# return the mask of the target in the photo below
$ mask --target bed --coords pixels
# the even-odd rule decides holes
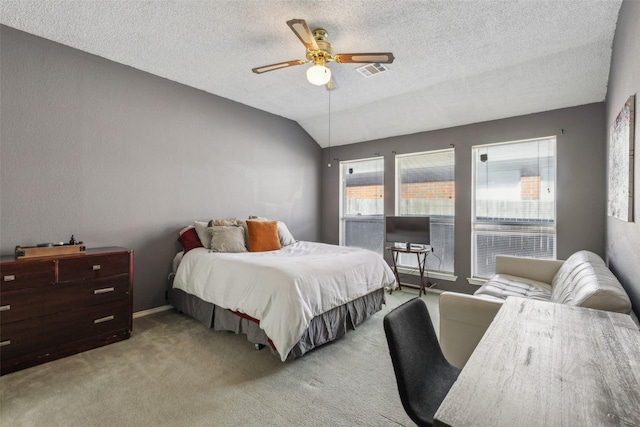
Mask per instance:
[[[205,247],[198,247],[178,254],[174,260],[174,275],[169,299],[176,309],[197,319],[209,328],[246,334],[249,341],[261,346],[267,346],[283,361],[301,356],[316,347],[339,338],[380,310],[385,302],[385,288],[394,289],[396,285],[392,270],[379,254],[364,249],[301,241],[295,241],[276,250],[253,252],[215,252]]]

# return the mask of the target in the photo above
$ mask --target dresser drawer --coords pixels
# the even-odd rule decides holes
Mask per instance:
[[[0,257],[0,375],[6,374],[129,338],[132,326],[133,251],[120,247],[104,247],[100,248],[89,248],[81,254],[19,260],[10,255]]]
[[[37,286],[41,286],[51,284],[55,282],[55,276],[56,260],[42,260],[40,261],[32,261],[28,262],[20,261],[3,263],[0,272],[0,291],[6,291],[16,289],[29,288]]]
[[[0,325],[12,322],[31,318],[44,316],[63,311],[78,309],[125,299],[129,298],[129,276],[125,274],[86,282],[71,282],[51,285],[37,289],[22,289],[13,291],[3,292],[0,301]]]
[[[89,280],[121,274],[128,273],[130,268],[129,261],[130,257],[129,253],[116,253],[112,254],[95,256],[87,255],[81,257],[67,258],[60,258],[58,269],[58,281],[63,282]]]
[[[32,358],[43,357],[50,352],[55,352],[57,347],[76,341],[113,332],[119,332],[128,329],[129,321],[129,309],[127,300],[96,307],[89,309],[59,313],[37,318],[14,322],[4,325],[0,331],[0,354],[3,361],[29,354]]]

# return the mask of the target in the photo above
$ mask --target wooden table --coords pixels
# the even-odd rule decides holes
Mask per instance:
[[[628,315],[520,298],[508,297],[435,415],[434,426],[610,426],[640,426],[640,331]]]

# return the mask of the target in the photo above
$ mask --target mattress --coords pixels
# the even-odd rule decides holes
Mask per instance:
[[[174,288],[220,308],[245,315],[264,331],[282,360],[286,360],[291,350],[301,339],[315,318],[386,287],[395,288],[395,278],[389,266],[378,254],[364,249],[309,242],[297,242],[277,251],[251,253],[213,253],[203,248],[190,250],[181,260],[173,284]],[[355,304],[351,304],[345,308],[352,309]]]

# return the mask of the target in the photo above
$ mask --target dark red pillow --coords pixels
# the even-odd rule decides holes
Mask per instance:
[[[185,254],[192,249],[200,247],[204,247],[203,246],[196,232],[195,228],[189,228],[181,234],[178,240],[182,245],[184,249]]]

